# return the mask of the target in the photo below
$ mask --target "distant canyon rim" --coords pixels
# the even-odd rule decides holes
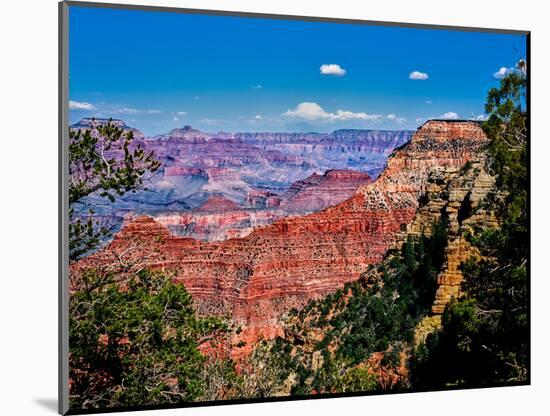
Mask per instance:
[[[247,235],[254,229],[282,218],[316,212],[335,205],[351,197],[359,187],[377,178],[392,151],[410,140],[412,131],[361,130],[357,129],[337,130],[331,133],[205,133],[188,126],[171,130],[165,134],[149,137],[121,120],[111,120],[112,124],[134,134],[133,146],[141,145],[145,150],[153,152],[162,165],[158,172],[146,181],[147,190],[117,198],[113,204],[107,204],[95,195],[88,199],[89,206],[93,206],[95,215],[108,217],[119,223],[126,217],[146,214],[154,217],[176,235],[208,241],[218,241]],[[84,118],[72,126],[71,130],[92,129],[109,120]],[[86,216],[88,206],[82,205],[80,212]]]

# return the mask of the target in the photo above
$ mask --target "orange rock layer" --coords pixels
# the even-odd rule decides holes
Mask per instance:
[[[120,261],[125,256],[135,258],[137,264],[172,273],[175,281],[183,283],[193,296],[199,313],[231,316],[242,329],[234,340],[231,355],[236,358],[249,352],[253,342],[262,337],[270,339],[281,332],[279,321],[281,315],[293,308],[300,308],[312,299],[334,291],[345,283],[357,279],[368,265],[380,261],[400,230],[413,220],[430,170],[439,166],[461,166],[482,149],[487,140],[478,123],[466,121],[428,121],[417,131],[410,142],[390,156],[387,167],[377,181],[363,186],[348,200],[326,210],[309,215],[283,219],[255,230],[245,237],[210,243],[171,235],[166,228],[148,217],[140,217],[126,224],[108,247],[72,266],[73,275],[78,275],[83,268]],[[236,347],[238,341],[245,341],[245,346]]]

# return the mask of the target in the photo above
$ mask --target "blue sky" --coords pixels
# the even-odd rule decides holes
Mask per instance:
[[[173,128],[188,125],[207,131],[332,131],[340,128],[413,129],[430,117],[469,118],[483,117],[483,106],[488,88],[498,85],[498,78],[526,54],[526,39],[524,35],[497,34],[297,21],[92,8],[70,6],[69,29],[70,122],[91,116],[120,118],[149,135],[165,132]]]

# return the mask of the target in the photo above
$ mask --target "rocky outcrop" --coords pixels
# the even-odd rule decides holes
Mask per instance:
[[[349,170],[329,170],[323,176],[316,173],[301,181],[295,182],[286,193],[281,196],[280,207],[289,213],[305,213],[319,211],[342,202],[351,197],[360,186],[372,182],[370,176],[365,173]]]
[[[432,309],[432,314],[441,315],[451,298],[459,296],[463,276],[461,265],[471,257],[479,255],[477,249],[468,242],[466,235],[476,229],[496,228],[500,226],[493,210],[482,203],[491,192],[497,197],[495,190],[495,178],[488,173],[484,154],[479,154],[462,167],[448,166],[433,170],[427,178],[426,192],[422,199],[422,205],[419,209],[415,218],[398,238],[396,244],[399,248],[409,235],[415,238],[425,235],[430,235],[432,225],[443,217],[446,219],[448,236],[445,252],[445,260],[442,270],[436,279],[438,287]]]
[[[282,199],[278,195],[268,191],[253,190],[248,193],[245,203],[247,207],[255,209],[266,209],[278,207],[280,206]]]
[[[201,206],[193,210],[179,213],[170,213],[160,214],[154,217],[155,221],[167,227],[173,235],[193,238],[199,240],[211,242],[243,237],[251,233],[254,229],[271,223],[276,220],[285,217],[286,213],[280,210],[255,210],[242,208],[234,202],[217,193],[207,199]]]
[[[215,243],[207,243],[170,234],[168,229],[149,217],[142,217],[126,224],[108,247],[73,266],[75,277],[83,268],[119,261],[122,253],[132,251],[141,253],[143,260],[140,265],[171,272],[175,281],[183,283],[194,297],[199,313],[231,315],[243,329],[236,338],[245,342],[245,346],[232,348],[233,356],[249,353],[252,343],[260,337],[270,338],[280,333],[279,319],[288,309],[301,307],[311,300],[342,287],[345,282],[355,280],[368,265],[380,261],[389,247],[395,244],[397,235],[414,219],[422,196],[426,194],[432,172],[442,169],[459,169],[483,150],[486,139],[477,122],[445,122],[435,121],[424,124],[413,136],[411,142],[395,152],[389,159],[387,167],[376,181],[360,187],[352,197],[337,205],[306,216],[285,218],[255,230],[246,236]]]
[[[468,242],[466,235],[476,229],[498,228],[499,223],[493,210],[483,205],[483,201],[489,193],[494,193],[495,178],[486,171],[486,161],[481,158],[475,160],[464,169],[459,176],[452,180],[447,186],[448,201],[445,207],[445,214],[448,220],[448,231],[449,235],[447,247],[445,253],[445,263],[442,270],[437,279],[438,287],[431,313],[438,314],[443,313],[445,307],[452,297],[459,297],[463,274],[461,268],[462,263],[470,258],[479,256],[479,251]]]
[[[199,212],[214,213],[222,213],[230,211],[240,210],[241,209],[237,204],[232,201],[227,199],[220,195],[214,195],[209,197],[207,201],[198,209]]]
[[[208,134],[196,129],[194,129],[190,126],[187,125],[182,128],[173,129],[168,133],[155,136],[153,139],[162,141],[165,140],[171,140],[175,142],[180,140],[187,141],[204,141],[210,138]]]
[[[494,191],[495,178],[487,173],[484,160],[477,160],[468,166],[468,170],[450,182],[448,186],[448,201],[445,207],[445,214],[448,220],[448,231],[449,235],[447,247],[445,253],[445,263],[442,270],[437,279],[438,287],[432,310],[433,314],[442,314],[445,307],[452,297],[459,297],[463,274],[461,268],[462,263],[471,257],[479,255],[478,251],[468,242],[466,236],[468,232],[478,228],[495,228],[499,225],[494,212],[480,205],[489,192]]]

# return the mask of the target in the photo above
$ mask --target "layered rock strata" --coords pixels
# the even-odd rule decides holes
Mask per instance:
[[[305,213],[319,211],[344,201],[353,195],[359,186],[367,184],[372,181],[369,175],[365,173],[349,170],[329,170],[322,175],[315,173],[304,180],[296,182],[292,185],[286,193],[281,196],[281,200],[280,207],[289,213]]]
[[[147,180],[146,189],[119,197],[111,204],[94,204],[94,211],[103,216],[121,217],[129,212],[137,212],[149,215],[193,209],[203,204],[208,197],[217,193],[244,206],[250,202],[253,209],[270,209],[277,206],[279,196],[288,190],[292,183],[306,178],[315,172],[320,173],[335,169],[356,170],[378,175],[390,152],[410,139],[411,131],[340,130],[330,133],[278,133],[274,132],[254,133],[206,133],[188,126],[171,130],[169,133],[146,138],[142,132],[125,124],[122,120],[115,119],[110,122],[126,131],[133,131],[134,139],[130,145],[131,149],[139,146],[148,152],[152,152],[163,166]],[[108,122],[108,120],[86,118],[71,126],[71,131],[92,129],[92,134],[97,134],[97,127]],[[116,159],[124,157],[122,149],[118,146],[105,154]],[[265,192],[272,195],[262,198],[260,192]]]
[[[168,227],[172,233],[181,236],[194,238],[206,241],[220,241],[230,238],[244,237],[252,232],[255,228],[267,225],[278,219],[291,215],[297,215],[319,211],[342,202],[351,197],[360,186],[371,182],[370,176],[365,173],[348,170],[331,170],[322,175],[315,173],[306,179],[293,184],[285,194],[278,196],[270,192],[253,190],[248,193],[244,207],[240,206],[220,193],[211,195],[202,205],[195,209],[176,213],[164,213],[158,214],[154,217],[156,221]],[[193,175],[198,177],[202,171],[195,169],[179,169],[171,168],[169,173],[173,175]],[[216,176],[220,169],[207,169],[208,179]]]
[[[243,237],[249,234],[256,228],[269,224],[278,219],[285,217],[286,213],[279,209],[259,210],[242,208],[232,201],[220,195],[214,194],[203,205],[194,210],[177,213],[170,213],[155,215],[154,220],[158,223],[168,228],[173,235],[192,238],[204,241],[214,242]]]
[[[446,220],[448,236],[445,252],[445,258],[442,270],[437,278],[437,290],[432,308],[432,314],[438,315],[442,314],[446,306],[453,297],[458,297],[463,279],[461,265],[471,257],[479,255],[477,249],[470,244],[465,236],[477,229],[495,228],[499,225],[495,212],[483,203],[486,197],[491,193],[498,197],[494,190],[495,178],[488,173],[486,158],[482,155],[478,155],[462,167],[450,166],[434,169],[427,178],[426,192],[421,199],[421,205],[415,218],[397,238],[396,247],[401,247],[408,235],[418,239],[421,235],[430,235],[432,226],[444,216]]]
[[[84,268],[116,262],[129,253],[140,258],[139,267],[149,267],[171,273],[174,280],[185,285],[194,298],[198,312],[204,314],[230,315],[243,328],[235,340],[246,342],[242,347],[232,347],[232,356],[237,357],[250,351],[253,342],[261,337],[270,338],[280,333],[279,319],[288,309],[301,307],[311,300],[342,287],[345,282],[355,280],[368,265],[380,261],[389,247],[395,244],[397,235],[414,219],[422,195],[426,193],[431,173],[439,169],[458,169],[482,151],[487,140],[478,123],[466,121],[428,121],[413,136],[411,142],[393,153],[389,159],[386,168],[376,182],[361,186],[353,196],[340,204],[310,215],[286,218],[255,230],[246,237],[231,239],[217,243],[207,243],[170,234],[167,228],[148,217],[141,217],[127,223],[106,249],[94,254],[73,266],[72,275],[76,277]]]

